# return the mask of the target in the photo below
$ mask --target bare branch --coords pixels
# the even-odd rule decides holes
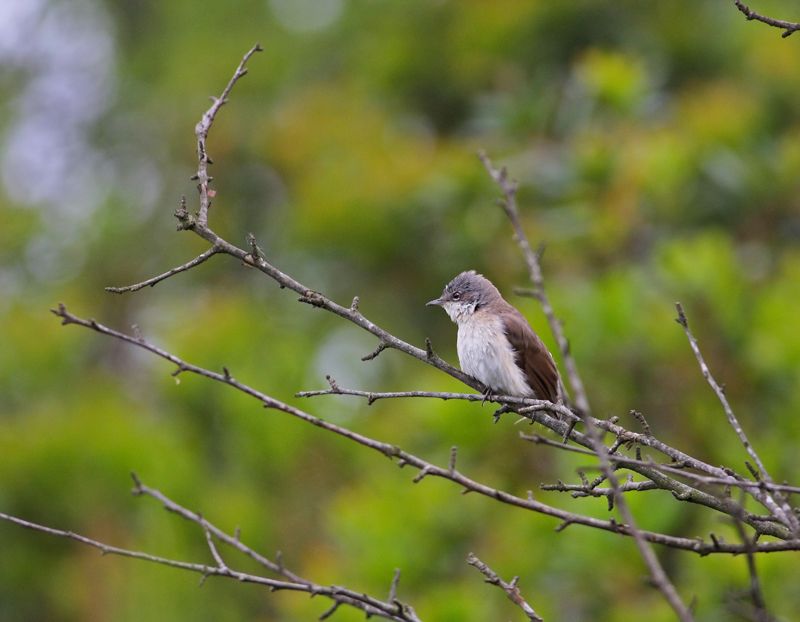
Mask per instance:
[[[615,491],[611,488],[599,488],[590,484],[567,484],[560,481],[555,484],[541,484],[540,489],[550,491],[571,492],[574,498],[585,497],[612,497]],[[619,492],[644,491],[659,489],[659,486],[655,482],[651,480],[644,481],[626,482],[619,485]]]
[[[555,404],[546,400],[497,395],[471,394],[447,392],[413,391],[387,392],[374,392],[337,387],[329,389],[296,392],[295,397],[314,397],[326,395],[346,395],[367,398],[371,403],[383,399],[430,398],[445,400],[461,400],[485,403],[486,402],[513,405],[526,408],[528,413],[535,410],[549,412],[558,417],[577,418],[575,414],[563,405]],[[521,412],[523,416],[527,413]]]
[[[137,338],[109,328],[93,320],[85,320],[70,313],[61,305],[53,313],[62,318],[62,324],[77,325],[123,341],[148,351],[172,363],[185,372],[193,373],[224,384],[244,393],[259,401],[267,408],[283,412],[332,433],[336,434],[380,453],[402,465],[410,465],[427,475],[452,481],[464,489],[503,503],[553,517],[570,524],[578,524],[627,536],[635,535],[630,527],[613,520],[603,520],[566,511],[532,499],[520,497],[472,479],[455,470],[435,465],[394,445],[368,437],[341,426],[328,422],[265,394],[231,377],[189,363],[141,338]],[[639,535],[647,541],[698,553],[702,555],[713,553],[730,553],[737,554],[745,552],[744,546],[736,544],[712,545],[700,539],[685,538],[654,532],[639,530]],[[779,542],[764,542],[757,545],[757,551],[800,550],[800,539],[789,539]]]
[[[755,622],[774,622],[775,618],[768,611],[761,587],[760,581],[757,570],[755,557],[753,546],[756,537],[751,538],[746,534],[741,520],[736,516],[733,521],[734,526],[740,538],[747,548],[746,555],[748,571],[750,582],[749,590],[754,609],[754,616],[753,618]]]
[[[204,262],[220,251],[214,246],[213,246],[193,259],[164,273],[151,278],[139,283],[127,286],[119,287],[106,287],[105,291],[118,294],[136,291],[148,286],[153,287],[158,283],[174,275],[192,268]]]
[[[781,36],[785,38],[789,36],[800,29],[800,23],[787,21],[773,18],[760,14],[751,9],[740,0],[734,0],[734,3],[738,10],[744,14],[747,20],[755,20],[776,28],[784,30]]]
[[[698,344],[689,327],[688,320],[681,304],[676,302],[676,307],[678,314],[677,322],[683,327],[684,331],[704,377],[719,399],[729,423],[747,452],[760,471],[760,478],[772,485],[773,481],[760,457],[750,442],[733,411],[721,386],[717,383],[704,359]],[[796,535],[800,532],[800,524],[792,509],[782,496],[778,493],[773,494],[766,492],[765,499],[770,510]]]
[[[634,471],[656,482],[659,488],[670,491],[680,500],[702,505],[731,516],[742,513],[746,522],[760,533],[783,538],[790,537],[790,533],[779,525],[765,524],[760,516],[745,512],[733,499],[708,494],[659,472],[666,471],[659,463],[640,461],[623,456],[613,456],[613,446],[608,449],[610,460]],[[682,469],[674,469],[675,473],[691,479],[694,474],[684,469],[690,468],[711,474],[709,478],[695,477],[698,481],[746,488],[760,495],[767,484],[747,480],[731,471],[709,465],[665,444],[651,436],[632,432],[608,421],[592,419],[594,425],[617,435],[614,445],[633,444],[647,446],[657,450],[673,460],[673,464],[681,465]],[[490,401],[514,406],[516,412],[548,428],[563,437],[569,435],[571,440],[588,448],[594,447],[588,435],[575,432],[572,424],[564,422],[565,416],[576,417],[566,407],[542,400],[504,396],[492,396]],[[347,395],[367,398],[369,405],[380,399],[411,398],[430,398],[446,400],[456,399],[477,402],[486,400],[484,395],[420,391],[379,393],[342,388],[333,382],[331,389],[297,393],[298,397],[310,397],[324,395]],[[539,443],[552,444],[562,449],[596,455],[594,451],[585,451],[572,446],[554,442],[537,435],[529,436],[522,433],[521,438]]]
[[[420,622],[412,607],[396,601],[384,602],[360,592],[337,586],[325,586],[305,580],[279,580],[234,570],[228,567],[223,561],[212,539],[212,534],[223,533],[225,541],[235,540],[198,516],[198,521],[204,529],[208,545],[217,565],[213,566],[171,559],[106,544],[79,534],[49,527],[28,521],[0,512],[0,519],[4,520],[25,528],[72,540],[91,547],[99,549],[102,553],[132,558],[197,573],[204,577],[215,576],[233,579],[238,581],[263,585],[272,591],[287,590],[325,596],[340,604],[346,604],[362,610],[365,614],[399,622]],[[170,501],[171,505],[178,507],[186,514],[194,514],[187,510]]]
[[[552,332],[558,343],[575,397],[576,408],[586,427],[586,435],[600,462],[601,470],[614,493],[609,499],[609,504],[615,503],[621,516],[634,539],[641,555],[650,572],[653,582],[682,621],[688,622],[694,619],[689,609],[683,602],[665,572],[647,540],[635,524],[633,515],[626,503],[609,457],[611,451],[604,444],[600,430],[591,416],[588,398],[560,321],[556,316],[545,290],[540,261],[541,252],[533,252],[521,224],[516,201],[517,183],[509,178],[505,168],[496,169],[486,154],[482,152],[478,155],[487,171],[501,189],[503,198],[500,203],[513,227],[516,239],[527,265],[534,292],[548,320]],[[567,430],[567,437],[573,432]]]
[[[496,169],[485,152],[479,152],[478,156],[489,174],[502,191],[503,197],[500,203],[513,227],[516,239],[527,265],[530,279],[534,287],[533,294],[539,301],[547,319],[552,333],[559,347],[570,384],[573,391],[577,410],[586,415],[590,415],[590,406],[586,392],[560,321],[557,317],[544,289],[544,281],[540,263],[540,253],[534,252],[521,225],[516,201],[517,183],[509,178],[505,168]]]
[[[208,134],[219,110],[227,101],[228,96],[235,85],[247,72],[245,66],[252,55],[263,50],[259,44],[255,44],[244,56],[230,80],[219,97],[212,97],[212,105],[203,115],[195,128],[195,133],[197,140],[198,169],[196,175],[200,197],[200,205],[197,217],[197,225],[203,227],[207,225],[208,219],[208,212],[211,205],[211,199],[214,193],[208,188],[212,179],[208,174],[208,165],[213,163],[209,156],[206,145]]]
[[[523,610],[529,620],[536,622],[543,622],[543,618],[540,617],[522,595],[517,585],[518,577],[514,577],[511,582],[504,582],[491,568],[471,552],[467,558],[467,563],[481,572],[486,578],[487,583],[500,587],[506,594],[510,600]]]

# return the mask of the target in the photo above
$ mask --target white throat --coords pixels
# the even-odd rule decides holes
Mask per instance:
[[[453,322],[459,325],[470,320],[475,311],[476,303],[474,302],[470,303],[451,301],[442,304],[442,306]]]

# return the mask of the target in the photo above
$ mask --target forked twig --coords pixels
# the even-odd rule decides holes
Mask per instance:
[[[543,622],[543,620],[521,594],[518,584],[519,577],[514,577],[511,582],[504,581],[485,563],[472,553],[468,554],[467,563],[474,567],[484,575],[487,583],[497,586],[505,592],[509,599],[515,604],[522,609],[530,621],[535,622]]]

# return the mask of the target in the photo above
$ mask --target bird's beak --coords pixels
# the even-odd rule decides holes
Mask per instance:
[[[430,301],[426,303],[426,306],[441,306],[443,302],[441,298],[437,298]]]

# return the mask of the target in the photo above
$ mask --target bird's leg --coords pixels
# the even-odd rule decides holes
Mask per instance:
[[[481,406],[483,406],[487,400],[492,400],[493,397],[492,388],[487,386],[483,391],[482,394],[483,394],[483,398],[481,402]]]

